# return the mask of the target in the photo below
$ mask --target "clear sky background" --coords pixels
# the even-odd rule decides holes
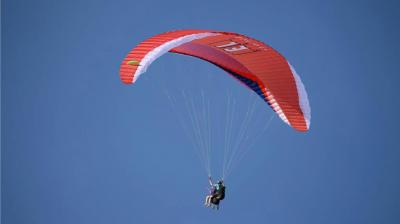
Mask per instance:
[[[391,224],[400,223],[400,156],[398,138],[400,103],[398,96],[400,45],[400,18],[398,1],[233,1],[126,1],[94,1],[3,0],[1,4],[2,47],[1,113],[2,222],[7,224],[126,223],[294,223],[321,224],[380,223]],[[158,59],[135,85],[123,85],[119,79],[119,65],[126,53],[139,42],[153,35],[169,30],[190,28],[209,29],[237,32],[256,38],[272,46],[288,58],[302,78],[308,92],[312,111],[311,130],[305,134],[294,131],[278,118],[273,120],[268,131],[257,143],[227,181],[227,195],[219,212],[204,208],[202,204],[207,184],[206,177],[189,139],[185,136],[158,84],[172,90],[193,85],[210,87],[210,93],[231,91],[238,96],[244,88],[213,65],[193,58],[170,54]],[[265,106],[265,121],[273,113]],[[215,171],[220,162],[215,159]]]

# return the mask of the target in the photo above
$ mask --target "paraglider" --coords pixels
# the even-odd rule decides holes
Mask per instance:
[[[310,126],[311,114],[307,94],[300,78],[291,64],[278,52],[269,46],[255,39],[236,33],[202,30],[180,30],[163,33],[154,36],[142,42],[130,51],[123,61],[120,67],[120,76],[122,81],[127,84],[135,83],[140,76],[145,72],[152,62],[164,54],[169,52],[187,55],[199,58],[214,64],[223,69],[259,95],[262,99],[266,101],[279,116],[283,121],[298,131],[307,131]]]
[[[155,35],[140,43],[129,52],[122,62],[120,68],[120,79],[127,84],[135,83],[138,79],[156,59],[168,52],[200,58],[217,66],[225,71],[234,78],[261,97],[284,122],[297,131],[304,132],[309,131],[311,118],[311,111],[306,90],[299,76],[293,67],[281,54],[271,47],[257,40],[238,33],[204,30],[178,30]],[[224,199],[225,195],[224,174],[218,184],[213,184],[210,177],[209,181],[211,188],[210,194],[206,198],[205,205],[218,209],[220,201]],[[206,169],[210,176],[210,168]],[[209,161],[206,162],[209,167]]]

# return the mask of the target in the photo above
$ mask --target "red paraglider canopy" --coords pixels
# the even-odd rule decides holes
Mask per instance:
[[[132,49],[123,61],[120,68],[120,77],[123,82],[129,84],[134,83],[140,75],[144,73],[150,64],[159,57],[168,52],[177,53],[196,57],[210,62],[220,67],[254,91],[266,101],[279,116],[285,122],[297,130],[302,131],[308,131],[310,124],[311,114],[307,94],[300,78],[294,69],[286,59],[278,52],[269,46],[261,42],[246,36],[234,33],[203,30],[180,30],[165,33],[154,36],[140,43],[139,45]]]

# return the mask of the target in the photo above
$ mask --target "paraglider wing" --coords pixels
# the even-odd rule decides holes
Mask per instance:
[[[300,131],[307,131],[310,126],[311,113],[307,95],[303,83],[295,70],[283,56],[271,47],[259,41],[240,34],[225,32],[202,30],[181,30],[177,31],[168,32],[154,36],[142,42],[134,48],[130,52],[123,61],[120,68],[120,76],[123,82],[129,84],[134,83],[142,73],[143,74],[152,62],[165,53],[170,52],[193,56],[210,62],[225,70],[230,74],[255,92],[266,101],[285,123]]]

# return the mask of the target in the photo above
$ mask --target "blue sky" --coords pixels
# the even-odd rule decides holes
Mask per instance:
[[[3,0],[1,7],[2,31],[1,130],[2,136],[2,223],[97,223],[344,223],[400,223],[400,193],[398,133],[400,102],[397,98],[400,26],[397,1],[108,1]],[[173,91],[194,86],[216,95],[230,91],[239,98],[243,89],[217,68],[197,59],[171,54],[160,58],[134,86],[123,85],[119,79],[119,64],[127,52],[140,41],[164,31],[189,28],[210,29],[242,33],[267,43],[285,55],[301,76],[309,95],[312,112],[311,130],[305,134],[296,132],[275,117],[267,131],[227,180],[227,198],[223,202],[221,211],[216,212],[202,207],[207,178],[189,140],[184,134],[159,85]],[[272,114],[270,108],[264,111],[267,121]],[[215,171],[220,162],[215,153]]]

